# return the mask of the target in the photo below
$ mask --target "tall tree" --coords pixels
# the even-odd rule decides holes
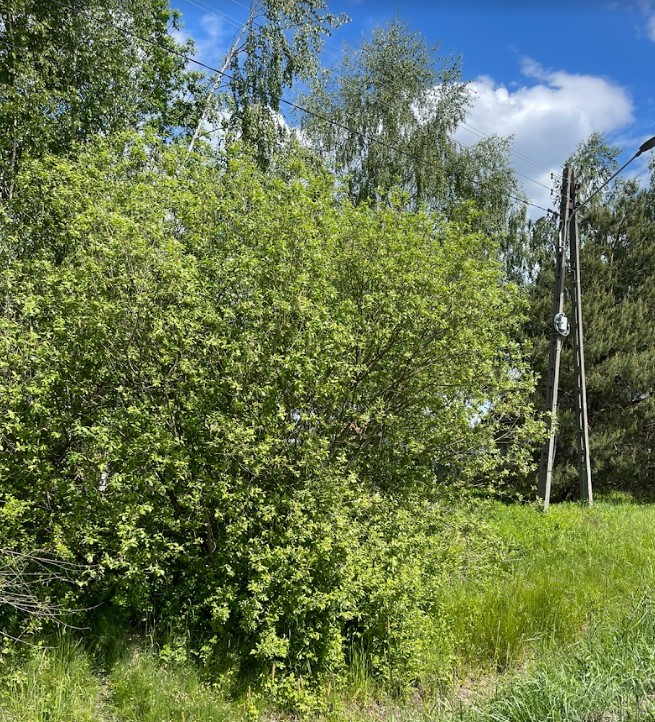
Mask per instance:
[[[63,153],[97,133],[109,134],[125,128],[152,123],[163,129],[192,123],[194,99],[201,78],[185,71],[185,60],[171,52],[180,49],[168,30],[177,22],[177,15],[169,9],[168,0],[5,0],[0,11],[0,129],[0,198],[12,196],[17,169],[23,157],[51,153]]]
[[[511,202],[508,195],[516,187],[508,162],[509,142],[496,138],[490,138],[468,149],[458,146],[452,135],[465,118],[471,95],[461,77],[460,59],[453,57],[439,57],[437,47],[429,48],[422,34],[412,31],[397,19],[385,27],[375,30],[371,39],[358,50],[346,50],[340,69],[325,73],[316,80],[301,102],[313,113],[302,116],[302,128],[314,146],[321,148],[335,172],[348,175],[351,198],[357,202],[374,199],[394,186],[402,187],[415,203],[451,212],[464,200],[475,200],[485,212],[486,224],[493,218],[495,229],[506,224]]]
[[[260,164],[265,164],[272,154],[280,129],[279,111],[282,93],[297,80],[310,80],[315,76],[318,66],[318,57],[324,36],[329,36],[332,30],[347,20],[347,16],[328,13],[326,0],[252,0],[247,18],[236,37],[213,81],[188,149],[187,157],[216,107],[216,93],[222,88],[226,91],[218,96],[219,104],[223,102],[229,118],[228,127],[256,148]]]
[[[583,220],[582,229],[587,238],[582,257],[585,280],[585,317],[588,393],[592,434],[590,448],[597,481],[609,487],[631,489],[638,493],[652,495],[655,490],[655,460],[652,453],[655,442],[655,265],[655,216],[653,209],[655,194],[653,186],[641,190],[635,183],[624,183],[603,207],[598,207]]]

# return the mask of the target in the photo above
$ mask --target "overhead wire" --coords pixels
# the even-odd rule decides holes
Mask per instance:
[[[217,18],[222,21],[225,21],[237,29],[242,28],[243,22],[221,10],[216,9],[201,0],[183,0],[183,2],[187,3],[201,10],[209,15]]]
[[[212,6],[202,0],[182,0],[217,17],[221,17],[220,13],[234,20],[235,19],[219,10],[215,10]],[[510,147],[510,153],[516,157],[528,163],[545,172],[553,174],[552,170],[547,168]],[[483,139],[491,139],[490,135],[464,121],[459,124],[467,131]],[[514,169],[514,173],[522,178],[551,192],[553,188],[549,186],[521,171]],[[343,51],[325,39],[322,46],[333,48],[336,52],[327,52],[327,54],[335,60],[340,61],[343,55]],[[251,11],[251,8],[238,0],[229,0],[239,7]],[[462,148],[469,149],[472,147],[460,141],[454,140]],[[383,105],[387,105],[383,100],[377,99]]]
[[[559,171],[553,171],[553,169],[546,167],[522,153],[511,148],[510,153],[515,156],[539,169],[552,175],[559,175]],[[341,61],[344,54],[344,50],[328,40],[323,40],[323,47],[331,48],[336,52],[327,52],[328,55],[337,61]],[[487,133],[465,121],[460,123],[465,129],[481,138],[491,139],[491,136]],[[517,174],[552,192],[552,187],[544,184],[526,174],[517,171]],[[248,6],[238,0],[229,0],[235,5],[243,9],[250,10]],[[201,2],[207,9],[212,7],[201,0],[197,0],[197,2]],[[193,4],[197,4],[195,0],[182,0]],[[470,147],[463,143],[461,145],[466,148]],[[380,100],[380,101],[383,105],[385,101]]]
[[[517,175],[528,180],[537,185],[549,191],[552,191],[552,187],[545,184],[520,171],[514,169],[513,172]],[[470,149],[472,146],[467,145],[459,141],[455,140],[455,142],[463,148]],[[491,136],[478,136],[480,137],[489,139]]]
[[[513,155],[543,171],[550,173],[552,178],[554,174],[552,170],[540,164],[521,153],[511,148],[509,152]],[[553,187],[547,185],[523,172],[514,169],[515,174],[545,189],[552,193]],[[483,139],[491,139],[490,135],[464,121],[460,123],[466,130]],[[326,53],[335,60],[339,61],[343,58],[344,51],[338,48],[327,40],[323,40],[323,46],[332,48],[337,51]],[[239,7],[249,10],[248,6],[238,0],[229,0]],[[473,147],[457,140],[453,139],[456,144],[465,149],[470,149]],[[390,107],[383,100],[378,98],[378,102],[385,106]],[[194,5],[194,0],[184,0]],[[210,7],[204,2],[205,7]]]
[[[335,127],[385,148],[392,150],[397,153],[413,159],[412,155],[406,151],[378,138],[372,137],[364,132],[350,127],[340,122],[281,97],[279,102],[295,110],[306,114],[328,123]],[[148,44],[195,65],[216,74],[228,80],[235,81],[234,76],[175,48],[165,46],[158,42],[133,31],[126,27],[120,27],[114,23],[110,22],[117,30]],[[553,209],[549,209],[532,202],[508,193],[508,197],[516,202],[542,210],[551,214]],[[72,9],[61,0],[52,0],[50,1],[66,9]],[[478,188],[485,186],[473,179],[468,179]]]
[[[558,175],[560,171],[556,171],[541,164],[516,150],[511,150],[512,154],[541,170],[553,174]],[[478,134],[479,137],[484,138],[490,138],[491,136],[478,128],[463,120],[462,125],[470,132],[474,134]]]

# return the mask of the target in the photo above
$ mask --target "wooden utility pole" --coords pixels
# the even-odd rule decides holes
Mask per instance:
[[[588,414],[586,392],[580,272],[580,251],[577,218],[577,212],[602,190],[633,161],[643,153],[655,148],[655,135],[642,144],[634,155],[579,205],[576,200],[576,184],[573,172],[568,166],[564,167],[560,208],[560,221],[556,259],[556,269],[552,311],[553,317],[551,332],[546,397],[546,404],[549,414],[549,437],[542,449],[538,482],[538,496],[543,500],[544,510],[549,507],[556,442],[556,421],[561,350],[564,337],[569,334],[569,326],[564,311],[564,281],[566,270],[566,246],[568,240],[571,266],[571,296],[573,308],[573,354],[576,389],[576,412],[578,459],[581,500],[591,505],[593,501],[589,445]]]
[[[592,506],[593,500],[589,447],[588,414],[586,392],[586,385],[584,353],[580,269],[580,252],[575,198],[576,186],[574,174],[571,172],[571,195],[573,212],[569,219],[571,280],[571,293],[573,308],[573,321],[572,319],[574,371],[576,383],[576,405],[577,439],[580,491],[580,499]]]
[[[555,427],[558,405],[558,392],[562,344],[570,329],[564,310],[566,265],[566,253],[568,244],[571,270],[571,285],[570,292],[573,309],[572,317],[574,369],[576,385],[576,412],[580,491],[581,500],[591,504],[593,500],[589,450],[589,441],[582,316],[579,247],[575,177],[571,167],[564,168],[560,208],[560,220],[556,258],[556,268],[552,310],[552,318],[546,396],[546,404],[549,415],[549,437],[542,449],[538,483],[538,495],[543,500],[544,510],[549,506],[557,436]]]
[[[556,431],[555,422],[557,414],[560,361],[565,328],[557,328],[555,319],[561,320],[564,315],[564,302],[566,263],[566,244],[568,236],[569,217],[571,212],[571,169],[567,166],[564,170],[562,186],[559,219],[560,217],[556,256],[555,280],[552,307],[550,344],[546,394],[546,407],[549,414],[548,422],[549,436],[542,448],[538,482],[538,495],[543,500],[544,510],[549,507],[552,478],[556,447]]]

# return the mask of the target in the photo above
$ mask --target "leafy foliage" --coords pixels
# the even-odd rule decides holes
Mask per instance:
[[[218,125],[229,131],[228,136],[236,136],[253,147],[260,167],[265,168],[276,153],[276,147],[287,135],[280,113],[283,92],[298,80],[307,81],[315,76],[318,68],[318,57],[325,36],[330,36],[332,30],[348,20],[347,16],[328,13],[325,0],[262,0],[262,2],[251,2],[247,16],[213,81],[188,149],[188,156],[207,125]]]
[[[358,49],[349,49],[340,68],[317,77],[303,102],[313,114],[302,116],[302,127],[314,145],[322,149],[335,172],[349,176],[349,196],[356,202],[378,199],[395,187],[403,187],[414,205],[424,204],[452,216],[460,203],[474,200],[482,213],[481,227],[494,232],[505,231],[512,204],[509,195],[516,190],[514,177],[508,163],[509,142],[493,136],[470,147],[459,146],[452,135],[464,120],[471,95],[461,77],[460,58],[437,56],[438,47],[430,48],[421,33],[411,31],[402,21],[396,20],[379,29]]]
[[[178,19],[165,0],[6,0],[0,12],[0,127],[4,128],[0,141],[0,197],[12,196],[15,175],[22,158],[48,153],[67,153],[77,143],[84,142],[99,133],[106,134],[151,123],[162,131],[187,126],[194,121],[195,94],[203,84],[199,76],[185,71],[183,58],[169,52],[179,48],[168,30]]]
[[[317,68],[317,58],[324,37],[345,21],[346,17],[327,12],[327,3],[323,0],[264,0],[261,4],[253,3],[244,29],[243,46],[232,53],[228,63],[231,75],[229,83],[235,111],[232,120],[235,121],[243,139],[258,146],[260,158],[272,156],[271,150],[263,145],[267,132],[267,122],[275,121],[271,114],[279,112],[282,93],[297,80],[307,80],[315,76]]]
[[[427,621],[436,599],[428,571],[438,565],[439,551],[429,539],[446,521],[447,511],[435,501],[435,468],[441,480],[484,481],[494,471],[526,462],[526,443],[539,429],[529,421],[531,379],[511,338],[516,322],[517,294],[501,282],[493,244],[484,236],[430,214],[356,206],[342,199],[331,175],[311,172],[293,157],[279,159],[276,175],[263,175],[237,149],[222,159],[198,156],[179,176],[183,148],[130,136],[97,144],[75,162],[53,158],[26,164],[3,220],[2,316],[0,466],[4,510],[20,508],[13,525],[25,541],[98,566],[96,578],[87,578],[87,594],[160,619],[184,620],[207,656],[230,649],[246,669],[288,679],[313,678],[342,669],[350,640],[360,640],[379,674],[411,680]],[[528,419],[501,452],[494,439],[507,414]],[[427,551],[412,562],[409,555],[423,545]]]

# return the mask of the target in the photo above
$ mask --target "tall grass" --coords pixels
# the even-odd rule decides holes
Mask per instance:
[[[567,722],[613,722],[655,719],[655,604],[652,599],[639,602],[633,611],[617,626],[605,624],[598,628],[589,630],[583,638],[568,648],[541,659],[531,671],[510,679],[503,684],[492,698],[468,710],[465,719],[471,722],[544,722],[548,720]]]
[[[349,677],[324,690],[322,710],[314,719],[355,722],[507,722],[554,721],[617,722],[655,718],[655,507],[601,503],[591,510],[572,504],[553,506],[546,516],[531,506],[485,505],[486,526],[470,525],[474,532],[454,553],[460,566],[436,587],[441,595],[434,624],[448,639],[434,654],[426,678],[441,664],[440,680],[449,676],[453,686],[448,694],[418,682],[414,696],[396,700],[372,680],[365,652],[351,649]],[[188,722],[192,720],[211,722],[285,718],[281,713],[264,713],[253,696],[231,701],[181,654],[162,653],[147,643],[136,646],[112,631],[111,619],[96,625],[84,647],[63,636],[56,649],[34,649],[13,669],[0,671],[0,720],[11,722]],[[450,658],[442,656],[445,648],[453,650]]]
[[[546,650],[574,642],[599,623],[619,623],[641,598],[653,593],[655,578],[655,507],[631,505],[599,504],[592,510],[573,504],[553,506],[546,516],[533,507],[492,507],[489,523],[506,544],[507,552],[490,574],[477,577],[473,569],[464,582],[453,582],[443,604],[460,664],[464,670],[474,666],[503,670],[518,666]]]
[[[194,667],[189,664],[162,664],[152,651],[134,651],[115,666],[108,679],[112,710],[116,718],[125,722],[167,722],[196,720],[200,722],[227,722],[241,716],[236,707],[224,702],[216,691],[200,680]]]
[[[236,722],[247,717],[259,716],[255,707],[247,702],[229,704],[223,700],[218,690],[200,680],[194,667],[188,663],[165,664],[152,649],[134,649],[115,662],[108,676],[93,668],[89,657],[79,645],[63,637],[54,649],[35,649],[25,655],[21,663],[8,673],[5,669],[0,686],[0,720],[6,722]]]
[[[0,689],[0,719],[11,722],[97,722],[103,719],[102,681],[92,672],[88,659],[78,646],[65,637],[60,639],[56,649],[36,649],[25,656],[9,673],[5,672]]]

